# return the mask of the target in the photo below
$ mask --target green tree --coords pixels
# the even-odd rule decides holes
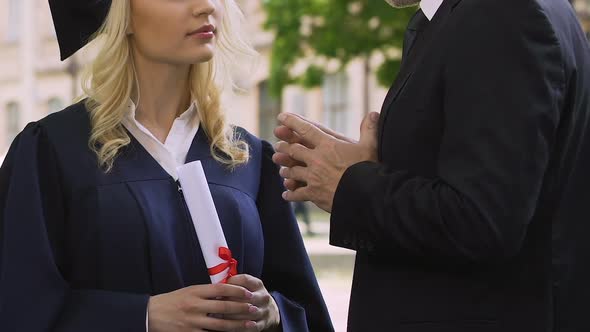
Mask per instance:
[[[390,85],[399,69],[400,62],[399,51],[402,47],[404,31],[409,20],[415,11],[416,7],[401,10],[392,8],[382,0],[264,0],[263,4],[267,14],[265,28],[274,32],[276,37],[272,47],[272,53],[269,84],[272,93],[278,96],[286,85],[295,84],[311,87],[320,85],[326,72],[322,62],[315,59],[338,60],[340,66],[344,68],[352,59],[364,59],[366,74],[371,70],[369,58],[379,54],[386,60],[376,69],[379,82],[385,86]],[[302,74],[293,75],[293,67],[302,58],[309,59],[311,64]],[[365,82],[365,96],[368,95],[368,82]],[[368,99],[364,105],[368,106]]]

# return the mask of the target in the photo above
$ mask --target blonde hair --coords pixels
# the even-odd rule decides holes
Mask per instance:
[[[85,104],[90,114],[92,128],[88,146],[96,153],[100,165],[106,172],[110,171],[120,150],[132,141],[121,123],[134,89],[138,89],[129,37],[127,33],[130,22],[130,1],[113,1],[108,15],[104,23],[92,39],[102,41],[95,59],[86,68],[83,75],[83,90],[87,98]],[[211,154],[216,160],[232,169],[241,164],[247,163],[249,156],[249,145],[241,139],[227,122],[220,104],[221,84],[229,82],[233,86],[229,71],[237,55],[254,56],[256,53],[246,41],[236,23],[243,22],[243,15],[235,0],[222,0],[225,14],[218,32],[218,49],[213,59],[208,62],[191,65],[189,84],[191,95],[195,98],[202,127],[210,141]]]

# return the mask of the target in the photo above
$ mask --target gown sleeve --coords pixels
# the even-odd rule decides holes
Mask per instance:
[[[282,331],[287,332],[299,332],[312,331],[317,332],[334,331],[330,318],[302,239],[295,217],[289,204],[282,199],[281,195],[284,189],[277,167],[272,161],[273,149],[269,143],[263,141],[262,148],[262,160],[260,189],[257,202],[263,228],[265,245],[262,279],[265,285],[275,300],[280,310]]]
[[[0,170],[0,330],[5,331],[62,331],[66,332],[145,331],[146,308],[149,298],[148,294],[135,294],[76,288],[70,286],[63,273],[67,266],[64,236],[66,229],[66,209],[63,186],[55,151],[42,126],[36,122],[28,125],[14,141]]]

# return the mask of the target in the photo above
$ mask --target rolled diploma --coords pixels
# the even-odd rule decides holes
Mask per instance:
[[[200,245],[203,256],[208,269],[227,262],[219,257],[219,248],[223,247],[228,248],[227,244],[208,184],[202,165],[200,161],[193,161],[177,168],[179,179],[182,189]],[[230,268],[226,268],[223,272],[210,276],[212,284],[216,284],[224,280]]]

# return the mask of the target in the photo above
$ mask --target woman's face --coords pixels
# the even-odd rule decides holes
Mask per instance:
[[[131,25],[130,30],[132,43],[136,52],[152,61],[178,65],[199,63],[208,61],[213,57],[217,35],[217,30],[220,26],[223,15],[223,0],[131,0]]]

